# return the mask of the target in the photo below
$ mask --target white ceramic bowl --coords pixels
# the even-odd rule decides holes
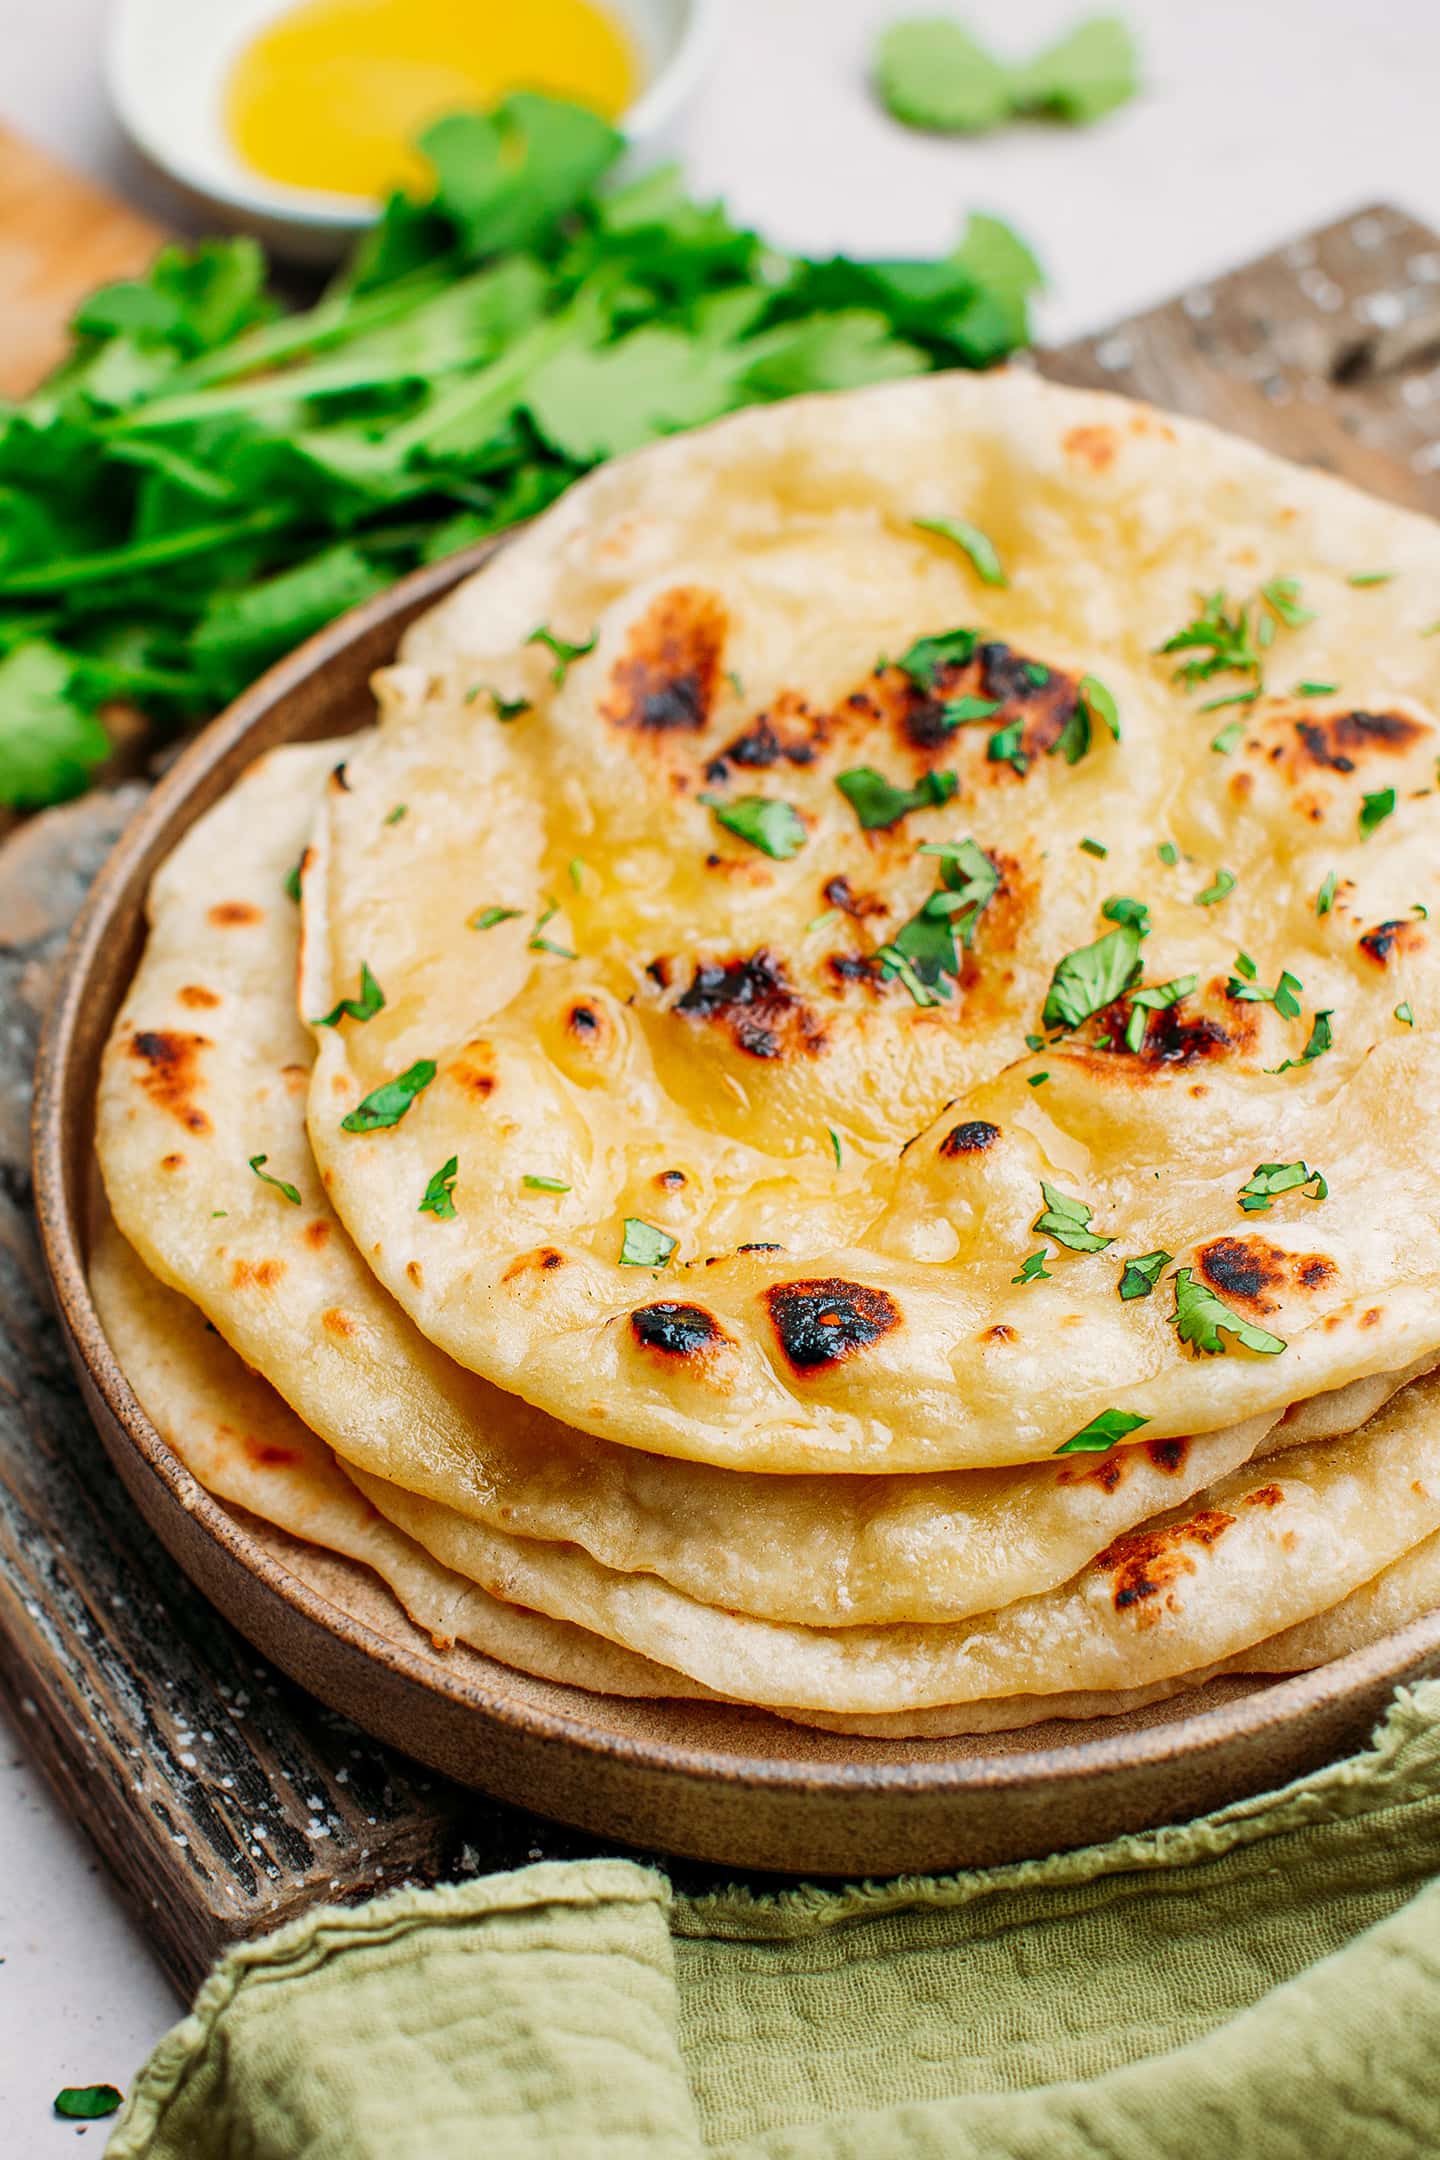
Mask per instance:
[[[283,12],[287,0],[113,0],[105,58],[109,92],[120,123],[139,153],[214,221],[258,234],[274,252],[294,260],[325,263],[341,254],[355,234],[374,221],[377,205],[369,199],[266,182],[242,163],[228,142],[222,112],[224,86],[235,59],[261,26]],[[634,151],[648,158],[673,146],[679,118],[704,73],[718,24],[718,0],[604,0],[629,33],[640,56],[645,87],[620,123]]]

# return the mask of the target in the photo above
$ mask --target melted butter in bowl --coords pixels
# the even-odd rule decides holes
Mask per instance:
[[[256,175],[283,185],[368,198],[426,178],[424,162],[409,145],[428,121],[457,108],[491,105],[511,91],[529,89],[570,97],[615,120],[630,105],[643,84],[642,62],[624,25],[590,0],[376,0],[305,0],[259,28],[232,65],[224,93],[224,122],[235,153]]]
[[[408,145],[430,121],[458,110],[488,108],[518,89],[568,96],[618,124],[641,161],[677,152],[681,116],[702,80],[720,25],[720,0],[203,0],[113,0],[107,27],[106,72],[115,111],[131,142],[207,219],[253,232],[280,256],[319,263],[336,260],[394,187],[429,178]]]

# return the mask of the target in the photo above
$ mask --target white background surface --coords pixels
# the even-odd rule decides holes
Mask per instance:
[[[1041,332],[1067,337],[1151,302],[1362,202],[1385,197],[1440,226],[1440,169],[1435,118],[1440,82],[1440,5],[1426,0],[1129,0],[1123,9],[1144,38],[1148,92],[1142,101],[1086,134],[1028,125],[976,143],[932,140],[893,126],[866,98],[863,69],[875,24],[899,12],[935,12],[946,0],[725,0],[729,20],[718,60],[686,132],[692,178],[784,244],[811,249],[916,254],[943,250],[969,207],[1002,213],[1024,231],[1052,274]],[[84,2134],[97,2152],[105,2126],[82,2133],[50,2116],[50,2099],[61,2084],[127,2081],[179,2007],[80,1838],[24,1761],[23,1736],[0,1729],[0,2151],[12,2160],[47,2160]],[[97,53],[106,0],[0,0],[0,115],[75,163],[136,191],[104,106]],[[1085,10],[1081,0],[976,0],[961,11],[1004,48],[1022,52]]]

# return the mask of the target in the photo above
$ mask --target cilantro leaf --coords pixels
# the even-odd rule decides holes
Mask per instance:
[[[1133,36],[1124,21],[1117,16],[1101,15],[1086,18],[1019,70],[1014,86],[1017,103],[1025,109],[1044,113],[1074,125],[1089,125],[1133,98],[1139,88],[1138,57]]]
[[[439,1220],[455,1219],[456,1211],[453,1194],[458,1171],[458,1156],[452,1155],[444,1165],[430,1177],[416,1212],[427,1212]]]
[[[1147,1417],[1112,1408],[1101,1412],[1069,1440],[1053,1451],[1057,1455],[1084,1452],[1104,1452],[1126,1440],[1150,1421]]]
[[[877,45],[873,65],[875,86],[888,112],[909,126],[949,133],[980,133],[1000,125],[1014,109],[1009,71],[954,19],[935,18],[901,20],[889,26]]]
[[[1334,1011],[1326,1010],[1315,1013],[1311,1033],[1298,1059],[1286,1059],[1276,1068],[1266,1068],[1267,1072],[1278,1074],[1312,1062],[1333,1048],[1333,1033],[1331,1025]]]
[[[1251,619],[1244,604],[1231,610],[1223,589],[1203,597],[1198,614],[1157,649],[1163,657],[1185,652],[1197,655],[1184,661],[1175,671],[1174,680],[1191,689],[1225,671],[1259,676],[1263,658],[1254,641]]]
[[[659,1268],[664,1268],[677,1248],[678,1239],[638,1218],[626,1217],[624,1223],[624,1234],[619,1264]]]
[[[1301,582],[1293,577],[1280,575],[1260,587],[1260,597],[1265,604],[1286,627],[1298,628],[1316,619],[1316,611],[1303,604]]]
[[[1083,851],[1098,859],[1104,860],[1108,857],[1109,850],[1106,845],[1087,836],[1082,838],[1078,844]]]
[[[360,974],[360,988],[358,998],[341,998],[328,1014],[312,1020],[311,1026],[337,1027],[342,1017],[349,1017],[358,1022],[368,1021],[383,1009],[386,1002],[384,994],[366,963],[362,960]]]
[[[0,662],[0,806],[16,810],[33,809],[74,796],[83,790],[97,766],[109,755],[110,745],[103,724],[73,696],[74,662],[54,646],[38,639],[18,643]]]
[[[1011,1279],[1012,1285],[1021,1286],[1037,1281],[1048,1281],[1053,1279],[1046,1269],[1045,1262],[1051,1256],[1044,1247],[1029,1256],[1021,1263],[1020,1271]]]
[[[598,630],[592,632],[588,640],[580,643],[572,643],[556,635],[545,625],[540,625],[527,636],[525,643],[542,645],[552,654],[555,664],[551,676],[552,683],[557,687],[564,685],[570,666],[593,650],[598,640]]]
[[[1364,796],[1359,817],[1359,830],[1362,839],[1366,838],[1394,813],[1397,801],[1397,790],[1392,786]]]
[[[570,948],[546,938],[541,934],[550,921],[560,912],[559,903],[552,898],[546,908],[538,917],[533,931],[527,942],[527,950],[544,952],[569,960],[577,959],[577,954]]]
[[[435,122],[421,135],[419,146],[436,174],[435,210],[452,224],[475,255],[528,245],[577,205],[623,150],[623,137],[591,109],[522,91],[505,98],[490,114],[454,113]]]
[[[553,1176],[527,1173],[522,1178],[522,1185],[527,1189],[554,1194],[568,1193],[572,1188],[568,1183]]]
[[[919,637],[895,663],[920,690],[933,691],[939,676],[946,668],[965,665],[973,657],[981,636],[979,630],[960,628],[948,632]]]
[[[1131,1009],[1127,1020],[1124,1040],[1128,1049],[1137,1054],[1144,1048],[1148,1027],[1148,1012],[1167,1010],[1194,992],[1198,984],[1198,976],[1191,974],[1159,985],[1138,988],[1129,993]]]
[[[942,805],[956,793],[959,781],[953,772],[939,771],[925,773],[915,787],[906,789],[896,787],[873,768],[864,766],[838,774],[836,784],[855,812],[861,828],[866,830],[889,829],[912,810]]]
[[[1338,873],[1332,869],[1324,880],[1317,894],[1315,906],[1316,915],[1323,918],[1332,911],[1338,886]]]
[[[507,699],[491,686],[484,684],[476,684],[466,691],[463,702],[469,705],[481,696],[489,697],[497,719],[504,723],[509,723],[534,709],[530,701],[523,697]]]
[[[1416,1025],[1413,1010],[1408,1001],[1403,1001],[1394,1008],[1393,1017],[1402,1024],[1412,1028]]]
[[[53,2104],[55,2114],[65,2119],[86,2121],[103,2119],[116,2112],[122,2103],[123,2094],[112,2084],[97,2084],[92,2086],[63,2088],[56,2094]]]
[[[483,931],[509,920],[519,919],[524,911],[498,905],[491,905],[478,910],[467,919],[467,927],[473,930]]]
[[[284,890],[293,903],[299,905],[302,895],[302,879],[303,857],[301,861],[297,862],[287,874],[284,883]]]
[[[1243,953],[1236,957],[1237,974],[1230,977],[1227,983],[1227,995],[1238,1002],[1272,1003],[1285,1019],[1300,1018],[1301,1008],[1299,994],[1303,988],[1302,982],[1288,970],[1283,971],[1274,989],[1260,984],[1255,979],[1255,962]]]
[[[946,728],[954,728],[992,718],[1001,708],[1002,700],[981,697],[971,694],[966,694],[957,699],[944,702],[939,709],[939,717]]]
[[[988,762],[1010,764],[1021,776],[1028,769],[1029,758],[1022,746],[1024,729],[1022,720],[1017,719],[990,735],[987,746]]]
[[[1142,939],[1149,935],[1152,926],[1148,905],[1125,895],[1111,895],[1102,904],[1101,913],[1104,918],[1114,923],[1133,927]]]
[[[1163,1270],[1172,1263],[1173,1255],[1161,1248],[1130,1259],[1125,1263],[1118,1286],[1118,1295],[1126,1302],[1151,1295],[1156,1287]]]
[[[710,809],[717,824],[774,860],[790,860],[801,850],[808,836],[804,822],[791,804],[779,798],[747,796],[729,800],[703,793],[698,799]]]
[[[1194,904],[1207,907],[1214,905],[1225,898],[1234,888],[1237,881],[1233,873],[1223,868],[1215,870],[1213,879],[1210,885],[1194,896]]]
[[[1042,1013],[1042,1025],[1048,1029],[1077,1028],[1092,1015],[1110,1005],[1135,982],[1141,971],[1139,930],[1131,923],[1121,924],[1091,944],[1064,956],[1056,965]]]
[[[364,1133],[397,1125],[407,1113],[413,1102],[434,1080],[438,1068],[433,1060],[420,1060],[394,1079],[382,1084],[368,1094],[341,1122],[341,1129],[347,1132]]]
[[[1213,738],[1210,746],[1213,752],[1223,755],[1229,755],[1237,748],[1244,735],[1246,724],[1242,719],[1230,723]]]
[[[291,1204],[298,1207],[303,1204],[301,1194],[296,1186],[269,1174],[264,1168],[269,1159],[268,1153],[261,1153],[248,1159],[248,1165],[260,1180],[275,1189]]]
[[[1320,1172],[1310,1170],[1304,1161],[1286,1164],[1270,1163],[1258,1165],[1251,1177],[1239,1190],[1239,1204],[1246,1213],[1268,1212],[1274,1198],[1288,1191],[1313,1188],[1312,1197],[1318,1202],[1328,1197],[1328,1183]]]
[[[1174,1276],[1175,1310],[1172,1319],[1181,1340],[1203,1355],[1223,1354],[1227,1348],[1221,1334],[1230,1335],[1248,1349],[1262,1355],[1279,1355],[1287,1346],[1283,1340],[1242,1318],[1195,1278],[1191,1268],[1180,1268]]]
[[[1064,1194],[1043,1180],[1041,1188],[1045,1206],[1031,1227],[1035,1232],[1048,1236],[1071,1250],[1086,1252],[1099,1252],[1114,1242],[1114,1238],[1096,1233],[1089,1228],[1093,1213],[1092,1206]]]
[[[1077,763],[1090,751],[1094,726],[1104,725],[1117,742],[1122,738],[1117,706],[1112,693],[1096,677],[1087,674],[1081,678],[1074,704],[1059,737],[1053,745],[1051,754],[1060,753],[1071,766]]]
[[[917,529],[937,536],[952,543],[967,556],[980,580],[989,586],[1005,588],[1008,582],[998,551],[988,536],[975,525],[960,519],[940,517],[936,518],[918,518],[913,521]]]

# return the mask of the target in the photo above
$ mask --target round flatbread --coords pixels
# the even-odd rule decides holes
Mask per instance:
[[[654,1574],[701,1602],[813,1626],[942,1620],[993,1608],[1066,1580],[1117,1534],[1184,1501],[1248,1458],[1267,1430],[1268,1415],[1225,1431],[1073,1455],[1041,1465],[921,1476],[779,1478],[666,1459],[578,1434],[453,1363],[424,1338],[364,1265],[331,1208],[306,1146],[305,1097],[313,1045],[293,1010],[298,912],[285,890],[330,768],[353,744],[287,748],[261,761],[194,827],[158,875],[150,898],[151,935],[102,1062],[97,1149],[115,1218],[152,1270],[191,1299],[345,1461],[511,1536],[574,1542],[607,1568]],[[1363,1397],[1309,1405],[1308,1436],[1357,1424],[1396,1376],[1384,1377]]]
[[[1356,1434],[1246,1465],[1219,1482],[1190,1507],[1122,1535],[1067,1584],[960,1623],[824,1630],[783,1626],[698,1604],[650,1577],[616,1575],[574,1548],[514,1540],[357,1471],[357,1484],[386,1516],[445,1565],[503,1598],[573,1621],[737,1700],[768,1706],[874,1716],[1012,1696],[1136,1689],[1205,1669],[1325,1611],[1440,1529],[1440,1378],[1412,1382]]]
[[[386,1583],[411,1621],[442,1651],[459,1641],[499,1661],[546,1679],[614,1694],[643,1697],[694,1696],[708,1692],[621,1649],[538,1614],[502,1602],[445,1568],[371,1506],[316,1437],[206,1323],[197,1308],[152,1277],[108,1219],[91,1239],[90,1286],[102,1325],[133,1392],[153,1425],[197,1482],[216,1497],[303,1541],[362,1564]]]
[[[306,1015],[352,1012],[318,1031],[309,1131],[329,1192],[367,1262],[427,1336],[461,1363],[579,1428],[663,1453],[768,1472],[928,1470],[1041,1460],[1117,1413],[1156,1439],[1219,1429],[1440,1350],[1440,1200],[1430,1067],[1439,1002],[1440,796],[1436,791],[1440,537],[1435,526],[1196,425],[1019,374],[942,377],[749,413],[613,465],[582,484],[416,630],[382,692],[383,726],[331,787],[306,888]],[[455,1213],[418,1212],[438,1180]]]

